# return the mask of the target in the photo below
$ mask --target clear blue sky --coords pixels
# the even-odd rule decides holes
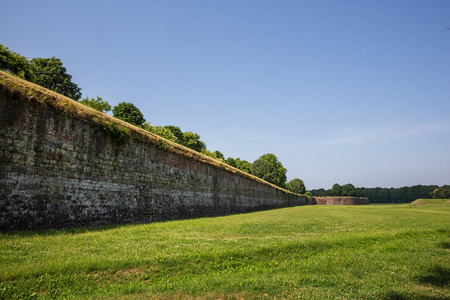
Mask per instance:
[[[397,187],[421,184],[450,185],[450,0],[429,0],[283,1],[185,0],[171,1],[37,1],[1,0],[0,43],[29,58],[55,56],[60,58],[85,96],[100,96],[114,106],[122,101],[134,103],[152,125],[177,125],[183,130],[198,132],[210,151],[220,150],[227,157],[241,158],[252,162],[264,153],[274,153],[288,170],[288,179],[301,178],[308,189],[329,188],[335,183],[369,187]]]

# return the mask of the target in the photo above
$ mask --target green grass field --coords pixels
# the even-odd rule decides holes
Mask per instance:
[[[124,226],[45,231],[12,232],[0,234],[0,299],[191,299],[443,299],[450,299],[450,204],[447,200],[435,201],[421,200],[420,204],[349,206],[305,206],[221,217]]]

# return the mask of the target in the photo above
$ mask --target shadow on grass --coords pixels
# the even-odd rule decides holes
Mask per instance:
[[[388,293],[388,294],[381,298],[379,299],[388,300],[410,300],[414,299],[421,300],[446,300],[450,299],[447,297],[429,296],[416,294],[408,293],[401,293],[393,291],[389,292]]]
[[[450,242],[442,242],[438,244],[440,245],[439,246],[443,248],[444,249],[450,249]]]
[[[424,271],[424,275],[420,276],[416,278],[418,282],[434,286],[438,288],[444,288],[450,286],[450,269],[437,265],[435,265]],[[450,299],[450,297],[432,296],[425,295],[414,293],[407,293],[394,291],[390,291],[379,299],[388,300],[402,300],[417,299],[432,300],[430,299],[439,300]]]
[[[117,224],[113,225],[106,225],[95,227],[84,227],[68,228],[46,229],[22,230],[0,231],[0,235],[7,236],[26,237],[35,236],[33,235],[47,236],[58,235],[65,234],[65,235],[86,233],[91,232],[99,232],[106,231],[126,226],[130,226],[130,224]]]
[[[418,281],[422,283],[434,285],[433,286],[441,287],[450,286],[450,269],[436,265],[427,270],[427,272],[422,276],[418,277]]]

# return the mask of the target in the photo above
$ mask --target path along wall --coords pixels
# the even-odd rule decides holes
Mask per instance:
[[[316,203],[318,205],[364,205],[369,204],[369,202],[368,198],[354,197],[342,196],[340,197],[315,197]]]
[[[222,215],[306,204],[306,198],[286,191],[215,160],[146,132],[138,128],[86,107],[74,101],[4,73],[0,72],[0,230],[83,226],[137,222],[151,222],[161,220]]]

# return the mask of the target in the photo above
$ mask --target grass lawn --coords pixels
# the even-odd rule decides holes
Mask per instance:
[[[0,299],[124,299],[378,299],[450,299],[450,204],[448,200],[434,201],[421,200],[420,204],[348,206],[305,206],[230,216],[111,227],[85,228],[65,230],[33,231],[0,233]]]

